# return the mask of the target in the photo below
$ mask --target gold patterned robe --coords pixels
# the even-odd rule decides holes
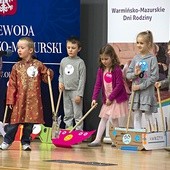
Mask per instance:
[[[9,80],[7,91],[7,95],[6,104],[12,104],[13,108],[10,120],[11,124],[20,123],[38,123],[42,124],[44,123],[43,114],[43,110],[41,96],[41,81],[48,83],[47,67],[41,62],[36,59],[30,59],[32,60],[26,62],[22,60],[16,63],[12,68],[12,69]],[[50,68],[50,77],[52,80],[54,74],[52,70]]]

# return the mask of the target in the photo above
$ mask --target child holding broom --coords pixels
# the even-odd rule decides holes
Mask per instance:
[[[151,52],[151,51],[153,47],[153,36],[151,31],[143,31],[145,32],[141,32],[137,35],[136,42],[139,52],[132,60],[127,72],[126,77],[130,80],[132,80],[132,91],[134,91],[134,97],[132,110],[134,111],[134,128],[137,129],[145,128],[149,131],[154,131],[155,124],[153,119],[152,114],[157,112],[157,103],[155,95],[155,90],[154,85],[157,80],[158,80],[159,76],[158,67],[158,63],[156,58]],[[142,125],[142,115],[143,111],[145,113],[146,121],[149,124]],[[131,97],[132,99],[132,94]]]
[[[155,85],[156,88],[163,88],[168,87],[169,91],[170,89],[170,65],[169,63],[168,73],[168,77],[164,80],[156,82]],[[167,53],[169,57],[170,55],[170,40],[167,45]],[[168,151],[170,151],[170,147],[168,147],[164,148]]]
[[[99,116],[101,119],[98,128],[96,137],[94,141],[88,144],[89,147],[94,147],[101,146],[101,140],[106,127],[107,122],[109,119],[113,125],[114,123],[114,126],[118,126],[118,118],[123,117],[127,114],[128,114],[128,98],[124,84],[122,71],[121,69],[119,60],[113,48],[110,44],[106,44],[100,49],[99,56],[99,68],[97,72],[97,75],[95,84],[92,97],[92,101],[91,105],[93,106],[95,104],[100,92],[101,89],[102,91],[102,99],[103,103]]]
[[[169,63],[168,76],[166,79],[155,83],[155,87],[157,88],[162,87],[160,88],[169,87],[169,91],[170,89],[170,65]],[[169,57],[170,55],[170,40],[167,45],[167,53]]]
[[[17,50],[19,57],[21,60],[16,63],[12,68],[7,89],[6,102],[8,106],[12,111],[10,120],[10,124],[7,127],[6,133],[4,137],[3,142],[0,146],[1,149],[4,150],[8,149],[13,142],[18,128],[19,124],[23,124],[23,134],[21,139],[22,149],[27,151],[31,150],[30,144],[31,140],[30,135],[32,132],[32,128],[34,123],[44,124],[43,113],[41,97],[41,81],[48,82],[47,75],[49,74],[52,80],[53,74],[53,70],[49,69],[41,62],[37,60],[34,56],[34,43],[32,39],[28,37],[24,37],[18,40],[17,46]]]
[[[71,38],[67,39],[66,45],[68,56],[63,58],[61,61],[60,65],[59,74],[60,72],[59,79],[59,90],[63,91],[64,114],[64,122],[66,126],[66,128],[73,127],[73,123],[74,119],[76,124],[79,122],[83,115],[82,111],[83,107],[83,98],[85,85],[86,77],[86,67],[84,62],[78,55],[81,49],[81,44],[78,38],[76,37],[69,37]],[[77,126],[76,130],[82,130],[83,128],[83,123],[82,123],[78,126]]]

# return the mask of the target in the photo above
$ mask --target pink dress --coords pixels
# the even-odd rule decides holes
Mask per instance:
[[[109,106],[108,106],[105,104],[103,104],[99,115],[100,118],[104,118],[109,119],[109,117],[113,119],[123,117],[127,115],[128,113],[128,100],[120,103],[117,103],[116,100],[113,100],[112,104]],[[104,84],[106,98],[106,100],[111,93],[112,91],[112,74],[109,72],[104,72],[103,80]]]

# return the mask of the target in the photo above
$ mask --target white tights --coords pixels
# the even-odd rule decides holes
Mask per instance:
[[[142,118],[142,111],[138,110],[137,109],[134,113],[134,129],[138,129],[145,128],[148,130],[146,131],[154,131],[155,123],[153,119],[153,117],[151,113],[147,112],[145,112],[145,117],[143,121]]]
[[[101,119],[98,126],[97,134],[95,140],[91,143],[100,143],[104,132],[106,128],[106,126],[108,119],[104,118],[101,118]],[[118,119],[114,119],[110,120],[110,119],[108,120],[115,126],[119,125],[118,124]]]

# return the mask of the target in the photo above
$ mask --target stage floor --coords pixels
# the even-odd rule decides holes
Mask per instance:
[[[100,147],[92,148],[88,147],[86,141],[79,145],[76,145],[72,148],[62,148],[56,147],[52,144],[41,143],[38,138],[31,143],[32,151],[22,151],[21,149],[20,142],[14,142],[9,149],[4,151],[0,150],[0,170],[153,170],[170,170],[170,152],[164,150],[142,151],[125,151],[119,150],[109,144],[104,144]],[[1,136],[0,141],[3,141]]]

